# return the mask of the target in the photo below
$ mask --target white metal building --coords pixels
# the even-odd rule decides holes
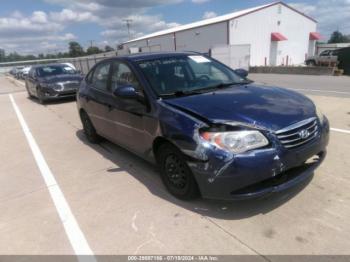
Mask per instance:
[[[320,39],[320,35],[316,31],[317,22],[312,18],[282,2],[275,2],[267,5],[260,6],[197,22],[172,28],[147,35],[137,39],[134,39],[123,44],[123,50],[137,50],[141,52],[168,51],[193,51],[209,53],[214,57],[233,67],[242,67],[246,64],[251,66],[272,65],[293,65],[303,63],[306,55],[314,55],[316,40]]]

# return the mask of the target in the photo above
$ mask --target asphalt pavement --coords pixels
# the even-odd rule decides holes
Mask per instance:
[[[350,251],[350,176],[350,108],[350,99],[345,96],[315,94],[309,95],[328,117],[333,128],[326,160],[315,173],[312,179],[303,185],[287,192],[272,195],[262,199],[236,202],[199,200],[186,202],[175,199],[165,189],[155,167],[123,149],[106,141],[99,145],[91,145],[85,139],[74,100],[65,100],[49,103],[44,106],[27,97],[23,84],[1,77],[0,82],[0,186],[0,255],[79,254],[79,250],[96,255],[110,254],[180,254],[215,255],[244,254],[255,255],[265,261],[274,259],[265,256],[282,254],[295,255],[348,255]],[[274,76],[262,75],[251,75],[252,78],[285,86],[298,84],[301,89],[315,88],[316,83],[323,83],[323,88],[330,85],[340,92],[347,92],[345,83],[348,78],[325,78],[281,76],[279,82]]]

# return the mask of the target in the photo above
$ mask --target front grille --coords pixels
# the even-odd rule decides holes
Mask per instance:
[[[77,82],[65,82],[67,83],[63,83],[64,91],[66,91],[77,90],[79,87],[79,83]]]
[[[297,123],[287,127],[280,130],[275,133],[282,144],[285,148],[292,148],[296,147],[301,146],[311,141],[318,135],[319,129],[317,118],[310,118]]]

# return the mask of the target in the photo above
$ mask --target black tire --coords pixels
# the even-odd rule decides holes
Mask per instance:
[[[37,97],[40,104],[44,105],[46,101],[45,102],[44,95],[42,93],[40,88],[38,86],[37,88]]]
[[[200,195],[197,183],[192,173],[185,160],[185,156],[174,146],[170,144],[166,143],[161,145],[156,154],[157,156],[157,160],[160,170],[162,179],[164,184],[170,193],[177,198],[183,200],[190,200],[198,198]]]
[[[82,111],[80,114],[82,124],[85,135],[89,142],[95,144],[100,142],[101,141],[101,137],[98,135],[94,126],[86,112]]]

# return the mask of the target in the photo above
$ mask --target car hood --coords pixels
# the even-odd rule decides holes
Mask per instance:
[[[44,77],[40,79],[42,82],[49,83],[54,83],[63,82],[74,81],[81,82],[82,80],[82,76],[80,75],[72,75],[68,74],[66,75],[57,75],[48,77]]]
[[[303,95],[290,90],[276,87],[261,86],[253,84],[243,85],[234,86],[213,92],[164,100],[165,103],[178,109],[213,123],[222,122],[240,122],[260,126],[269,130],[276,131],[283,128],[308,118],[315,116],[315,107],[312,101]]]

